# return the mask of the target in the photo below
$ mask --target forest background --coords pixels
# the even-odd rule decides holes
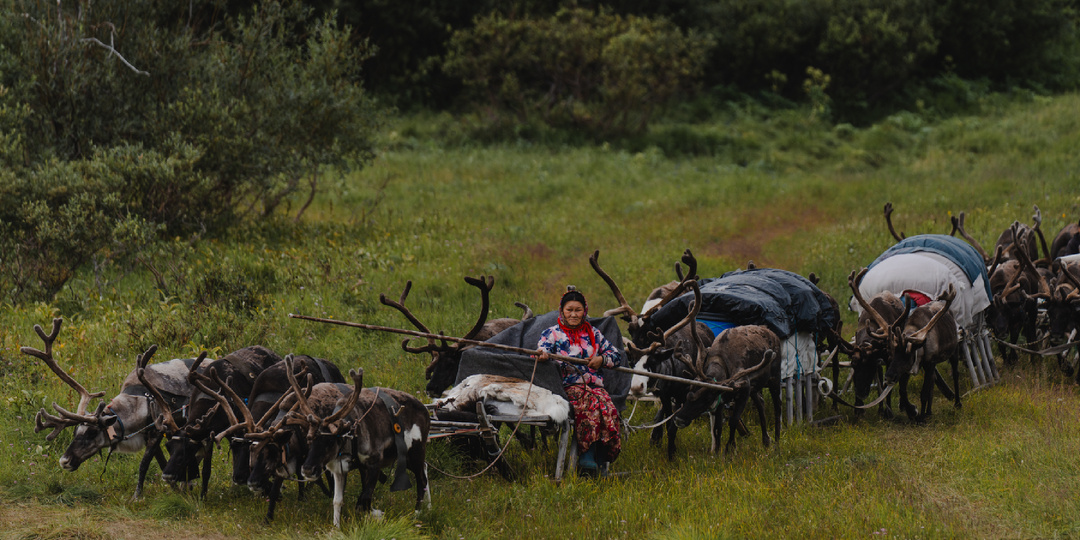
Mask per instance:
[[[31,327],[64,316],[60,360],[89,385],[115,393],[138,352],[158,343],[162,358],[224,353],[251,344],[333,358],[342,368],[363,366],[374,383],[422,393],[424,362],[402,353],[394,338],[302,325],[284,316],[291,311],[401,326],[376,300],[414,280],[414,307],[434,328],[465,331],[479,303],[461,276],[495,275],[494,316],[515,316],[515,300],[546,312],[568,282],[590,290],[597,311],[614,306],[585,260],[595,248],[635,303],[672,276],[671,265],[684,248],[693,248],[709,277],[743,266],[749,261],[822,277],[823,290],[846,300],[846,277],[891,244],[879,214],[885,201],[894,202],[897,222],[908,232],[947,232],[950,214],[966,211],[972,233],[986,246],[1014,220],[1029,221],[1033,204],[1042,207],[1048,234],[1077,219],[1078,52],[1076,4],[1065,1],[738,0],[727,2],[209,2],[130,4],[2,0],[0,8],[0,362],[6,406],[0,417],[0,492],[9,505],[2,518],[16,538],[115,537],[155,528],[164,534],[279,535],[328,531],[328,501],[285,502],[276,526],[260,527],[262,503],[217,477],[207,501],[154,484],[144,501],[130,502],[136,458],[116,455],[67,474],[54,465],[70,434],[51,442],[32,432],[32,414],[53,401],[71,405],[70,391],[18,348],[39,345]],[[942,406],[928,428],[875,420],[830,431],[794,427],[768,453],[748,439],[733,458],[710,457],[702,427],[686,431],[677,462],[668,464],[641,434],[630,437],[622,468],[635,473],[621,483],[549,482],[551,454],[511,450],[521,481],[435,479],[435,508],[413,521],[407,500],[381,491],[392,518],[380,524],[355,518],[352,536],[703,535],[1071,536],[1077,533],[1078,405],[1076,390],[1055,365],[1038,363],[1011,370],[1002,386],[972,395],[960,412]],[[434,462],[461,475],[476,466],[437,446]],[[861,520],[850,520],[850,500],[862,501]]]

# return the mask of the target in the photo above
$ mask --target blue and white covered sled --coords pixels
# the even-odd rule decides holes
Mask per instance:
[[[937,298],[952,285],[957,294],[949,309],[957,321],[961,341],[961,348],[974,386],[978,387],[1000,380],[990,345],[989,332],[985,323],[984,311],[991,305],[993,295],[990,289],[985,261],[974,248],[962,240],[946,235],[927,234],[909,237],[899,242],[880,255],[869,267],[859,286],[860,293],[867,299],[887,291],[899,296],[911,292],[933,299]],[[853,297],[848,307],[861,314],[862,308]]]

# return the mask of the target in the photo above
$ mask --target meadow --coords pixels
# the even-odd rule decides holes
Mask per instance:
[[[528,452],[512,443],[505,456],[519,477],[511,484],[492,472],[464,480],[431,470],[433,507],[413,516],[410,494],[377,489],[375,505],[388,513],[380,521],[351,512],[360,481],[349,482],[343,531],[332,530],[330,501],[314,491],[297,503],[295,483],[287,485],[274,522],[264,526],[265,501],[228,482],[226,449],[219,450],[207,499],[151,482],[142,500],[132,501],[139,455],[101,455],[71,474],[56,465],[71,431],[50,442],[33,431],[33,414],[53,401],[73,407],[75,395],[38,361],[19,352],[22,346],[41,347],[32,327],[64,316],[56,351],[60,364],[90,389],[115,394],[138,353],[157,343],[157,360],[227,352],[253,344],[330,359],[343,368],[364,367],[366,383],[423,394],[425,359],[401,351],[399,337],[289,319],[290,313],[409,328],[400,314],[379,304],[379,293],[396,298],[411,279],[410,307],[429,327],[461,336],[475,321],[480,299],[462,276],[494,275],[491,317],[519,317],[518,301],[541,313],[553,309],[568,283],[586,292],[593,315],[618,304],[587,262],[593,250],[633,304],[674,276],[673,265],[687,247],[696,255],[703,278],[754,264],[821,276],[821,288],[846,303],[847,277],[893,243],[881,214],[884,203],[894,203],[893,223],[907,234],[949,232],[949,217],[965,211],[967,230],[987,247],[1015,220],[1030,223],[1033,204],[1040,207],[1048,236],[1080,217],[1080,96],[1017,96],[986,101],[973,115],[934,119],[904,112],[867,128],[827,125],[798,110],[769,116],[735,111],[707,124],[657,125],[654,138],[631,145],[561,145],[518,139],[480,146],[461,137],[454,119],[429,114],[397,118],[380,135],[380,152],[371,167],[338,174],[297,223],[288,217],[238,225],[225,238],[177,238],[154,248],[150,266],[93,265],[82,270],[50,304],[5,305],[0,312],[0,449],[0,538],[177,538],[758,538],[762,537],[1067,538],[1080,536],[1080,390],[1049,360],[1004,368],[1001,384],[968,395],[958,411],[939,398],[934,416],[925,426],[838,411],[846,420],[832,427],[796,426],[783,431],[779,444],[764,450],[755,437],[741,439],[734,455],[711,455],[704,420],[680,432],[677,459],[670,463],[644,432],[629,433],[615,478],[553,480],[555,443]],[[429,464],[455,476],[470,476],[482,468],[437,441],[429,447]],[[632,424],[651,420],[653,411],[642,405]],[[679,141],[708,151],[680,154]],[[855,317],[844,310],[845,332],[850,337]]]

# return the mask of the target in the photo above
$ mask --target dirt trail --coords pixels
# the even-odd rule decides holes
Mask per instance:
[[[722,256],[732,258],[743,268],[750,259],[759,267],[774,267],[783,268],[791,263],[793,258],[783,253],[774,254],[768,257],[764,255],[764,247],[774,240],[806,230],[817,228],[835,220],[815,207],[800,206],[788,203],[772,208],[766,214],[759,211],[745,211],[733,216],[728,216],[728,220],[738,224],[733,232],[705,247],[704,253],[711,256]]]
[[[173,526],[154,520],[142,520],[120,517],[105,517],[81,508],[66,508],[19,502],[0,505],[0,539],[47,538],[54,539],[103,540],[144,540],[148,538],[174,540],[224,540],[235,538],[207,530]]]

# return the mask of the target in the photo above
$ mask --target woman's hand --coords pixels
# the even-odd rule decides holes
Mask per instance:
[[[534,358],[538,360],[536,361],[544,362],[549,360],[550,359],[549,355],[547,351],[541,351],[539,355],[534,355]]]
[[[600,369],[604,364],[604,360],[602,356],[594,356],[588,359],[588,367],[594,370]]]

